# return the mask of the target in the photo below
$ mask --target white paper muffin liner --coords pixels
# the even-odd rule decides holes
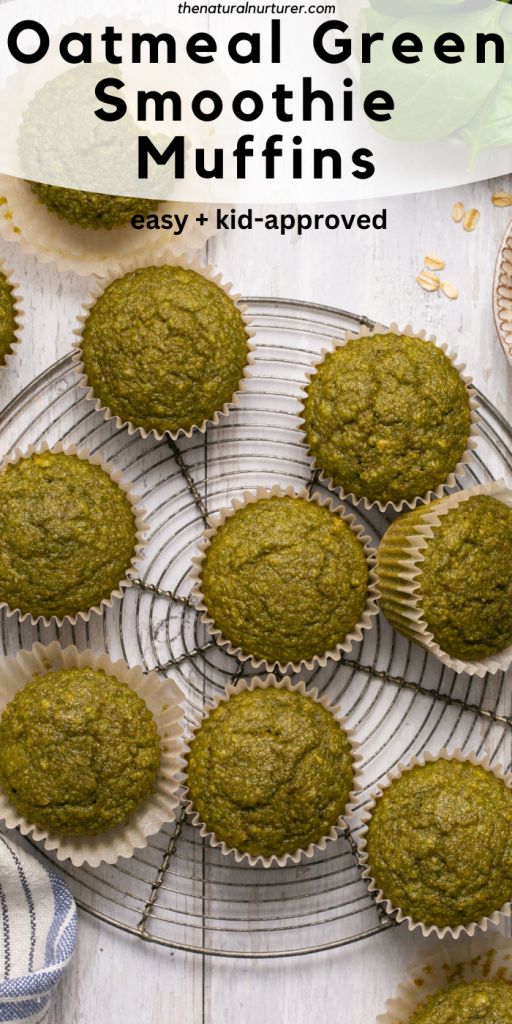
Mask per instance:
[[[127,256],[140,261],[157,259],[163,256],[168,263],[184,258],[190,253],[200,251],[216,232],[215,217],[209,216],[207,224],[201,226],[195,221],[199,212],[208,215],[209,208],[195,204],[175,203],[164,201],[154,208],[158,215],[189,212],[190,216],[187,226],[180,236],[174,236],[171,231],[135,230],[129,222],[121,227],[109,229],[101,228],[83,228],[64,219],[48,209],[35,195],[25,180],[0,174],[0,236],[6,241],[18,244],[25,254],[35,255],[41,263],[55,263],[60,272],[72,271],[81,276],[95,275],[100,278],[113,274],[119,276],[121,266]]]
[[[14,272],[0,259],[0,271],[5,277],[10,287],[14,305],[14,315],[15,325],[13,335],[13,340],[11,349],[6,353],[0,366],[0,371],[8,367],[15,360],[17,353],[17,345],[22,339],[22,335],[24,324],[24,310],[20,287]],[[1,206],[0,208],[0,218],[1,216]]]
[[[436,643],[424,617],[421,607],[421,565],[428,542],[434,535],[435,528],[440,525],[440,517],[470,498],[479,495],[489,495],[512,508],[512,492],[503,481],[494,481],[489,483],[477,485],[444,498],[432,509],[426,508],[421,524],[408,528],[406,520],[401,526],[402,536],[396,536],[390,541],[388,550],[384,539],[379,556],[377,570],[378,584],[388,620],[399,632],[424,647],[445,665],[459,674],[463,672],[482,678],[486,675],[506,670],[512,662],[512,645],[500,653],[472,663],[451,657]]]
[[[43,263],[55,263],[61,272],[72,271],[81,276],[95,275],[100,277],[116,271],[124,257],[155,258],[164,253],[171,262],[201,250],[216,231],[216,206],[185,202],[162,201],[154,208],[157,215],[189,213],[189,220],[182,234],[175,237],[170,230],[134,230],[130,223],[118,228],[83,228],[64,219],[46,208],[36,197],[24,177],[0,175],[0,236],[19,245],[23,252],[34,255]],[[4,88],[4,108],[16,111],[14,125],[19,123],[20,113],[50,80],[64,73],[57,45],[52,45],[44,61],[32,65],[28,75],[26,69],[16,71],[7,78]],[[53,44],[69,31],[89,33],[93,41],[93,63],[101,63],[103,59],[100,37],[105,27],[105,15],[95,14],[74,19],[72,23],[60,24],[51,33]],[[116,28],[122,31],[125,40],[129,40],[133,31],[161,33],[163,26],[120,14],[116,19]],[[130,87],[133,92],[136,85],[147,87],[143,72],[138,71],[134,78],[134,69],[128,60],[126,67],[131,69]],[[181,67],[181,77],[192,86],[194,74]],[[186,38],[173,29],[178,46],[185,46]],[[161,88],[166,88],[167,65],[161,71]],[[197,223],[196,217],[204,213],[209,219],[203,224]],[[153,74],[152,87],[157,86]]]
[[[334,506],[329,498],[322,500],[317,493],[311,494],[304,488],[296,489],[290,486],[285,488],[275,485],[271,489],[259,488],[255,491],[245,491],[240,499],[234,499],[231,505],[208,519],[208,525],[198,546],[198,554],[193,556],[191,572],[192,585],[191,598],[202,613],[201,620],[207,627],[208,634],[215,638],[215,642],[243,662],[249,662],[254,669],[264,668],[271,673],[277,668],[282,675],[289,671],[298,672],[304,669],[312,669],[317,665],[324,668],[329,660],[340,661],[342,653],[349,653],[355,643],[361,641],[364,632],[372,627],[374,618],[378,615],[378,592],[375,571],[376,554],[369,536],[364,533],[364,527],[357,522],[354,515]],[[240,509],[259,500],[285,496],[303,499],[327,508],[346,523],[362,545],[369,570],[368,592],[366,605],[360,620],[341,642],[323,654],[296,662],[283,663],[279,662],[273,663],[245,652],[239,647],[233,645],[216,626],[213,618],[209,615],[202,591],[201,578],[202,564],[212,538],[227,519]]]
[[[395,997],[387,1001],[385,1012],[377,1017],[377,1024],[410,1024],[412,1016],[427,999],[439,992],[459,983],[499,980],[512,984],[512,940],[506,938],[498,932],[472,937],[464,946],[447,944],[428,950],[413,963],[408,970],[406,979],[399,987]]]
[[[467,762],[488,770],[505,784],[508,788],[512,788],[512,773],[506,774],[501,765],[491,764],[488,757],[479,757],[472,752],[465,754],[459,749],[449,752],[445,747],[437,753],[423,752],[420,757],[414,757],[406,763],[401,762],[388,774],[383,782],[370,794],[370,798],[361,815],[362,827],[359,840],[359,860],[362,867],[362,878],[367,880],[369,891],[375,900],[387,914],[394,915],[397,923],[406,923],[409,931],[420,930],[424,938],[434,934],[439,940],[449,936],[457,940],[462,935],[473,936],[477,930],[486,932],[490,924],[496,925],[506,918],[510,918],[512,913],[512,905],[509,901],[489,915],[467,925],[445,926],[441,928],[435,925],[429,925],[415,920],[393,904],[378,886],[373,876],[367,850],[367,840],[368,826],[378,800],[386,789],[404,773],[412,768],[441,760]]]
[[[312,858],[316,851],[325,851],[328,842],[337,840],[341,830],[345,829],[348,810],[357,799],[361,791],[359,780],[359,770],[362,759],[354,734],[341,714],[338,706],[332,705],[327,697],[319,697],[317,689],[307,690],[304,681],[293,682],[288,676],[279,679],[272,674],[266,677],[254,677],[250,679],[241,679],[235,684],[227,684],[225,693],[214,700],[204,710],[202,714],[198,712],[192,724],[192,732],[186,743],[186,759],[190,751],[190,746],[196,733],[204,720],[221,703],[242,692],[273,688],[297,692],[321,705],[329,711],[346,734],[352,751],[353,773],[353,787],[349,796],[344,814],[340,816],[327,835],[315,843],[311,843],[306,849],[300,849],[292,853],[267,857],[261,855],[255,856],[230,847],[216,836],[201,819],[199,813],[195,811],[186,783],[186,770],[184,799],[187,800],[186,809],[192,816],[192,824],[199,828],[202,837],[207,837],[212,847],[220,848],[224,855],[233,854],[236,863],[247,862],[251,867],[260,866],[267,868],[274,866],[283,867],[290,864],[297,864],[304,858]]]
[[[195,260],[173,261],[163,255],[159,257],[141,261],[137,259],[128,259],[124,261],[119,272],[92,286],[89,298],[82,306],[82,311],[78,318],[79,325],[74,332],[76,339],[73,343],[72,354],[74,369],[78,376],[78,384],[85,392],[85,397],[95,403],[95,410],[103,413],[105,420],[115,420],[115,424],[118,429],[126,429],[130,435],[136,433],[145,438],[152,436],[157,440],[162,440],[165,436],[175,440],[181,436],[190,437],[195,430],[204,434],[208,426],[215,426],[235,408],[239,405],[240,395],[247,390],[247,382],[252,375],[255,347],[252,339],[255,333],[251,326],[251,319],[247,314],[245,306],[237,305],[245,326],[248,348],[248,355],[242,379],[231,399],[209,419],[187,429],[159,431],[154,427],[150,430],[122,419],[116,415],[95,395],[93,387],[89,384],[82,357],[82,336],[90,310],[109,285],[115,280],[138,269],[150,267],[177,266],[196,272],[221,288],[236,306],[240,296],[233,292],[231,284],[222,280],[222,275],[209,265],[204,265]]]
[[[28,619],[33,626],[43,623],[46,627],[53,622],[60,628],[65,621],[74,626],[78,620],[88,622],[92,613],[100,615],[107,608],[112,607],[114,598],[122,598],[126,590],[133,585],[133,578],[137,577],[141,567],[143,551],[148,530],[145,520],[145,510],[139,502],[139,496],[132,491],[131,482],[124,478],[121,472],[114,469],[112,465],[102,460],[98,454],[91,454],[88,449],[71,444],[65,445],[60,442],[50,446],[47,442],[41,442],[35,446],[30,445],[25,449],[16,449],[3,460],[0,466],[0,474],[9,466],[36,455],[48,452],[54,454],[61,453],[76,457],[93,465],[100,466],[125,494],[132,508],[136,531],[136,542],[133,555],[125,576],[114,590],[98,604],[91,608],[82,610],[72,615],[47,617],[42,615],[34,616],[29,612],[23,612],[17,608],[12,608],[4,601],[0,601],[0,608],[4,608],[7,618],[17,614],[21,623]]]
[[[18,828],[23,835],[31,834],[34,840],[41,841],[47,850],[54,851],[60,861],[68,859],[77,867],[86,864],[96,868],[100,863],[114,864],[119,858],[133,856],[134,850],[146,847],[148,838],[160,831],[163,825],[175,819],[175,809],[179,803],[179,777],[183,771],[184,760],[182,692],[174,681],[160,678],[155,671],[145,674],[140,666],[131,668],[122,660],[113,662],[105,655],[88,650],[80,652],[73,646],[62,648],[56,640],[48,646],[37,643],[30,651],[20,651],[15,657],[0,659],[0,715],[15,695],[34,675],[56,670],[88,667],[116,677],[137,693],[152,714],[162,741],[160,770],[153,792],[131,816],[127,824],[114,827],[94,835],[72,836],[59,836],[40,829],[19,815],[0,788],[0,818],[8,828]]]
[[[465,364],[459,363],[457,355],[444,344],[439,343],[434,335],[428,337],[424,330],[417,332],[408,324],[403,330],[394,323],[388,328],[377,323],[372,329],[361,325],[358,331],[347,331],[344,339],[334,339],[330,348],[323,348],[307,374],[307,382],[301,390],[301,413],[299,419],[299,426],[302,443],[311,461],[312,466],[319,474],[319,479],[343,500],[347,499],[356,506],[362,505],[367,511],[377,507],[381,513],[392,510],[398,512],[415,508],[418,504],[440,498],[464,476],[466,466],[471,463],[472,453],[477,446],[477,439],[480,434],[477,393],[472,385],[472,379],[464,373]],[[457,465],[444,482],[435,489],[413,498],[386,502],[372,501],[365,497],[346,492],[332,480],[317,462],[308,445],[304,415],[309,385],[326,356],[350,341],[390,333],[427,340],[433,344],[447,356],[466,386],[470,407],[471,425],[466,449]]]

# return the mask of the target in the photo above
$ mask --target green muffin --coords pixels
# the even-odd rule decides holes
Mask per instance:
[[[284,666],[326,654],[343,641],[361,619],[368,597],[369,572],[363,546],[344,520],[328,508],[299,497],[273,496],[246,505],[227,518],[213,536],[204,556],[200,585],[207,612],[224,638],[246,655]]]
[[[494,913],[512,898],[512,792],[502,781],[481,766],[442,759],[407,770],[388,787],[377,801],[368,827],[367,846],[370,872],[385,899],[415,921],[441,928],[468,925]]]
[[[490,495],[474,495],[440,517],[440,524],[423,550],[418,601],[429,632],[444,653],[467,662],[474,662],[499,653],[512,644],[512,509]],[[382,609],[393,624],[396,608],[389,562],[397,560],[397,552],[403,547],[405,556],[405,540],[437,504],[433,503],[400,518],[388,529],[379,548],[377,570],[379,578],[387,574],[387,585],[382,586]]]
[[[12,288],[7,278],[4,273],[0,272],[0,365],[5,365],[6,356],[12,351],[13,344],[16,342],[16,308]]]
[[[43,830],[59,834],[93,834],[124,823],[153,791],[160,765],[160,741],[154,719],[144,702],[128,685],[100,670],[74,668],[37,675],[21,689],[6,707],[0,719],[0,785],[18,813]]]
[[[0,600],[12,608],[31,615],[62,618],[84,612],[108,598],[126,576],[136,549],[136,524],[132,507],[126,495],[102,468],[74,455],[46,452],[21,459],[16,464],[8,464],[0,474]]]
[[[504,980],[497,978],[477,980],[469,983],[457,984],[436,993],[418,1007],[411,1018],[409,1024],[512,1024],[512,985]]]
[[[434,344],[420,338],[389,333],[352,340],[326,355],[309,383],[304,408],[304,419],[307,444],[317,466],[347,494],[385,504],[419,497],[443,484],[455,469],[467,448],[471,426],[470,396],[463,380],[447,356]]]
[[[206,827],[230,848],[256,856],[292,854],[322,840],[345,811],[354,780],[352,751],[347,735],[330,712],[312,699],[297,692],[271,687],[242,692],[219,704],[202,722],[191,743],[188,758],[188,788],[193,807]]]
[[[38,199],[51,212],[73,224],[85,229],[105,229],[110,230],[127,224],[134,215],[141,214],[145,216],[156,209],[158,204],[155,200],[151,200],[103,194],[35,182],[29,182],[32,191]]]
[[[184,267],[164,266],[138,269],[111,283],[90,310],[83,332],[82,355],[84,371],[96,397],[117,417],[147,430],[168,431],[188,430],[210,419],[231,401],[239,387],[248,359],[249,348],[246,328],[240,311],[222,288],[202,275]]]

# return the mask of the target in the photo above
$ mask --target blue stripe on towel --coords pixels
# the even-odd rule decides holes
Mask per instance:
[[[53,891],[55,906],[55,915],[48,936],[46,946],[46,965],[50,965],[63,960],[67,961],[72,954],[76,943],[77,917],[74,901],[67,887],[57,875],[50,868],[48,872]]]
[[[4,946],[4,976],[6,980],[10,977],[11,963],[10,940],[10,928],[7,903],[4,891],[0,882],[0,905],[2,916],[2,922]]]
[[[42,865],[22,847],[15,845],[0,834],[0,852],[2,867],[2,881],[0,887],[0,912],[2,916],[4,955],[4,980],[0,982],[0,1024],[19,1021],[41,1024],[47,1019],[47,1012],[52,992],[61,978],[73,952],[76,940],[77,918],[75,903],[67,887],[52,868]],[[24,914],[26,942],[13,945],[13,931],[11,917],[15,913],[18,929]],[[48,886],[42,876],[42,867],[48,878]],[[2,930],[0,930],[0,945],[2,941]],[[37,911],[44,908],[44,914]]]
[[[0,839],[11,855],[16,865],[20,879],[21,885],[28,905],[30,924],[30,948],[28,969],[32,972],[34,965],[34,955],[36,940],[36,919],[34,903],[28,882],[20,860],[12,846],[6,842],[4,838],[0,835]]]
[[[42,1013],[47,1008],[49,1001],[49,995],[42,999],[26,1001],[16,1004],[9,1004],[0,1005],[0,1022],[21,1021],[25,1020],[38,1013]]]

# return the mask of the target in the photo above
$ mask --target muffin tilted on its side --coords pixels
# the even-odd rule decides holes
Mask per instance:
[[[506,667],[508,650],[512,658],[512,493],[494,483],[476,487],[414,510],[394,522],[385,533],[378,551],[377,570],[383,612],[397,630],[414,639],[457,670],[480,674]]]

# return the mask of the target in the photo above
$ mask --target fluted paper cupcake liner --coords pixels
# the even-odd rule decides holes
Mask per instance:
[[[189,212],[190,218],[186,230],[179,236],[173,236],[170,231],[135,230],[129,222],[121,227],[109,229],[88,229],[69,222],[48,209],[31,190],[30,184],[22,179],[0,174],[0,236],[5,240],[19,245],[23,252],[35,256],[41,263],[55,263],[60,272],[72,271],[81,276],[95,275],[100,278],[113,274],[119,276],[121,266],[127,255],[142,262],[146,259],[150,261],[163,257],[170,263],[202,249],[216,230],[214,217],[210,216],[206,224],[201,225],[196,222],[196,215],[208,212],[208,208],[192,204],[161,202],[155,210],[158,215]]]
[[[54,851],[59,860],[69,859],[76,868],[85,863],[95,868],[102,863],[114,864],[120,857],[131,857],[136,849],[145,848],[149,837],[160,831],[163,825],[175,819],[175,809],[179,803],[179,787],[184,765],[183,718],[183,696],[177,684],[168,679],[162,680],[155,671],[145,674],[140,666],[131,668],[122,660],[112,662],[106,654],[95,653],[89,650],[80,652],[73,646],[62,648],[56,640],[48,646],[36,643],[31,651],[20,651],[15,657],[1,659],[0,664],[0,715],[15,695],[33,676],[64,669],[89,667],[95,670],[101,670],[127,684],[145,703],[154,718],[161,741],[161,760],[159,773],[153,792],[131,815],[127,824],[113,827],[95,835],[71,836],[60,836],[41,829],[18,813],[0,788],[0,819],[10,828],[18,828],[23,835],[31,835],[34,840],[41,841],[47,850]]]
[[[362,878],[368,881],[369,892],[386,913],[395,917],[397,923],[406,923],[409,931],[420,930],[424,937],[434,935],[439,939],[444,939],[447,935],[457,940],[462,935],[473,936],[477,930],[486,932],[490,924],[497,925],[502,919],[511,917],[512,906],[509,901],[491,913],[468,925],[447,926],[441,927],[426,924],[415,920],[393,904],[379,887],[373,876],[367,849],[367,839],[368,827],[378,800],[387,788],[405,772],[417,766],[422,766],[442,759],[450,761],[467,762],[485,769],[502,781],[508,788],[512,788],[512,773],[506,774],[500,765],[491,764],[488,757],[479,757],[472,752],[465,754],[459,749],[450,752],[444,747],[436,755],[426,751],[419,757],[414,757],[407,763],[400,762],[386,777],[383,783],[370,794],[370,800],[361,814],[362,827],[359,842],[359,858],[362,869]]]
[[[82,228],[58,216],[37,199],[26,180],[27,176],[0,175],[0,236],[10,242],[18,244],[23,252],[34,255],[43,263],[55,263],[60,271],[72,271],[81,276],[95,275],[101,277],[115,271],[126,254],[141,259],[166,255],[171,262],[200,251],[216,232],[216,207],[197,203],[161,201],[155,211],[160,215],[189,213],[188,225],[181,235],[175,237],[170,230],[134,230],[130,223],[114,229]],[[28,74],[26,69],[16,71],[6,79],[3,92],[4,109],[16,111],[14,124],[17,128],[23,111],[48,82],[62,75],[63,69],[57,45],[52,45],[44,61],[32,65]],[[97,14],[77,18],[71,23],[58,25],[52,33],[53,44],[70,31],[88,33],[93,41],[93,60],[100,68],[103,57],[100,39],[105,27],[105,15]],[[133,17],[118,15],[116,25],[127,41],[135,31],[160,33],[163,26]],[[192,88],[194,75],[184,66],[179,72]],[[173,29],[178,46],[185,46],[186,38]],[[165,86],[167,69],[164,65],[160,75],[162,90]],[[208,218],[206,223],[196,220],[202,213]],[[155,84],[154,73],[160,70],[155,66],[153,70],[153,88]],[[137,83],[132,79],[130,87],[135,88]],[[57,183],[66,187],[66,181]],[[140,84],[147,85],[141,78]]]
[[[387,1001],[385,1012],[377,1017],[377,1024],[409,1024],[413,1015],[429,998],[455,984],[497,980],[505,981],[512,985],[512,940],[496,932],[482,936],[475,936],[463,947],[445,944],[440,948],[426,950],[408,970],[406,978],[393,998]]]
[[[187,812],[192,815],[192,824],[199,828],[202,837],[207,837],[212,847],[220,848],[224,855],[233,854],[237,864],[246,861],[252,867],[259,865],[265,868],[276,866],[283,867],[290,864],[297,864],[304,858],[312,858],[317,851],[324,851],[328,842],[337,840],[341,830],[345,829],[348,809],[357,799],[362,787],[358,781],[360,765],[362,760],[353,732],[349,727],[338,706],[332,705],[327,697],[320,697],[317,689],[307,690],[304,681],[293,682],[286,676],[280,679],[271,674],[266,677],[254,677],[250,680],[246,679],[239,680],[236,684],[228,684],[225,693],[217,698],[204,711],[202,715],[198,713],[192,725],[192,733],[186,744],[186,759],[190,751],[190,746],[197,731],[202,723],[220,703],[229,701],[231,697],[246,691],[274,688],[297,692],[321,705],[329,711],[347,736],[352,752],[353,776],[353,787],[349,796],[344,814],[340,816],[329,832],[317,842],[311,844],[305,849],[300,849],[292,853],[267,857],[261,855],[255,856],[228,846],[225,842],[217,837],[201,819],[200,815],[195,810],[188,791],[185,771],[185,795]]]
[[[0,366],[0,370],[9,366],[14,360],[17,354],[17,345],[22,339],[22,335],[25,316],[20,287],[19,283],[13,271],[5,264],[3,260],[0,260],[0,272],[4,275],[11,290],[14,307],[14,317],[15,325],[13,333],[13,341],[9,350],[5,355]],[[1,216],[1,206],[0,208],[0,218]]]
[[[495,481],[460,491],[439,501],[433,509],[426,508],[421,524],[410,527],[405,516],[394,528],[394,538],[388,549],[385,543],[379,556],[377,569],[378,585],[386,609],[385,613],[392,626],[402,634],[424,647],[445,665],[459,674],[463,672],[482,678],[486,675],[506,670],[512,662],[512,645],[500,653],[475,662],[466,661],[449,656],[435,641],[429,629],[421,608],[421,565],[429,539],[433,539],[435,528],[440,525],[440,517],[470,498],[479,495],[489,495],[512,507],[512,492],[503,481]]]
[[[169,260],[164,254],[156,258],[141,261],[137,259],[128,259],[124,261],[118,272],[92,286],[90,297],[82,306],[82,312],[79,316],[79,325],[74,332],[77,340],[73,344],[73,362],[79,385],[85,392],[85,397],[94,403],[95,410],[101,412],[106,420],[114,420],[117,429],[127,429],[129,434],[139,433],[144,439],[152,435],[157,441],[167,437],[175,440],[182,436],[190,437],[194,431],[205,433],[208,426],[216,426],[239,404],[240,396],[246,389],[248,380],[252,375],[255,347],[252,339],[255,333],[251,326],[251,319],[247,314],[245,306],[237,305],[245,325],[248,347],[248,355],[242,379],[237,390],[229,401],[214,413],[212,417],[192,426],[187,430],[180,428],[176,431],[158,431],[155,427],[150,430],[118,417],[95,395],[93,387],[89,384],[82,357],[82,336],[89,312],[97,300],[114,280],[136,270],[148,267],[179,266],[198,273],[221,288],[234,304],[238,303],[239,295],[233,292],[231,284],[222,280],[222,275],[209,265],[202,265],[197,260],[177,261]]]
[[[30,445],[24,450],[18,448],[5,457],[0,466],[0,474],[8,467],[32,456],[45,453],[73,455],[82,460],[101,467],[125,494],[132,508],[136,531],[136,542],[132,558],[124,578],[120,580],[117,587],[97,604],[91,608],[82,610],[72,615],[46,617],[45,615],[34,616],[29,612],[23,612],[17,608],[11,608],[6,601],[0,601],[0,609],[4,608],[7,618],[17,614],[21,623],[28,619],[33,626],[43,623],[47,627],[53,622],[60,628],[65,621],[74,626],[78,620],[88,622],[92,613],[100,615],[107,608],[112,607],[114,598],[122,598],[126,590],[133,585],[133,579],[139,574],[146,537],[148,529],[145,523],[145,510],[139,502],[139,498],[132,490],[131,482],[124,478],[122,474],[96,454],[91,454],[88,449],[71,444],[65,445],[60,442],[50,445],[44,441],[34,446]]]
[[[334,508],[330,498],[322,500],[316,493],[311,496],[305,488],[295,489],[291,486],[283,488],[276,484],[271,489],[259,488],[255,491],[244,491],[241,499],[234,499],[231,505],[208,519],[208,525],[199,544],[199,554],[192,557],[192,598],[198,610],[202,612],[201,620],[207,627],[209,635],[215,638],[215,642],[243,662],[249,661],[254,669],[264,668],[270,673],[276,668],[282,673],[289,671],[298,672],[304,669],[312,669],[317,665],[324,668],[328,661],[339,661],[343,653],[349,653],[355,643],[361,640],[365,631],[371,628],[378,611],[378,592],[375,571],[375,551],[371,545],[371,538],[364,533],[364,527],[357,522],[353,514]],[[321,655],[315,655],[311,658],[289,663],[277,662],[273,663],[245,652],[222,635],[222,631],[216,627],[214,618],[210,616],[203,594],[201,580],[202,564],[212,538],[227,519],[240,509],[259,500],[285,496],[303,499],[327,508],[346,523],[362,545],[369,570],[368,594],[365,608],[360,620],[341,642]]]
[[[319,474],[319,479],[343,500],[347,499],[356,506],[362,506],[368,511],[376,507],[381,513],[392,510],[399,512],[417,507],[421,502],[428,502],[441,497],[464,476],[466,468],[471,462],[473,452],[477,445],[477,439],[480,434],[477,393],[472,385],[472,378],[464,373],[465,364],[459,363],[457,355],[444,344],[439,343],[434,335],[428,337],[424,330],[417,332],[408,324],[402,331],[395,323],[388,328],[376,323],[373,329],[361,325],[358,331],[347,331],[344,339],[334,339],[331,348],[323,348],[307,374],[307,382],[301,393],[301,413],[299,419],[300,431],[302,443],[311,461],[312,466]],[[352,492],[348,493],[333,481],[317,462],[308,445],[304,415],[309,384],[315,375],[318,367],[330,353],[345,345],[350,341],[389,333],[428,340],[446,355],[466,386],[470,407],[471,425],[466,449],[459,462],[443,483],[422,495],[418,495],[411,499],[383,502],[376,500],[372,501],[364,496],[357,496]]]

